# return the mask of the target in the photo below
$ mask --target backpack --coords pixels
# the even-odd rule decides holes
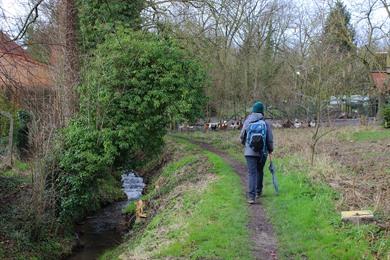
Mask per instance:
[[[265,153],[266,141],[266,137],[267,127],[265,122],[263,119],[259,119],[261,120],[251,122],[248,126],[246,132],[247,132],[246,141],[249,146],[253,151],[257,152],[261,152]]]

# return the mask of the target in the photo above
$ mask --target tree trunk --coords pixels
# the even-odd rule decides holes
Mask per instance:
[[[63,0],[62,7],[61,23],[63,42],[64,40],[64,59],[63,68],[64,72],[63,93],[61,100],[62,112],[65,125],[78,109],[78,99],[74,88],[79,84],[79,59],[77,35],[77,9],[75,0]]]
[[[377,122],[380,124],[384,123],[383,122],[383,110],[386,104],[386,99],[384,94],[383,93],[379,93],[378,100],[378,109],[376,117],[377,117]]]
[[[0,111],[0,115],[1,115],[8,118],[10,123],[9,130],[8,139],[7,154],[5,160],[5,162],[6,166],[11,166],[12,168],[13,162],[12,158],[13,150],[13,138],[14,126],[14,122],[12,114],[8,112],[2,111]]]

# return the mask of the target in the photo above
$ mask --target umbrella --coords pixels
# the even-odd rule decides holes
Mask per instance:
[[[278,195],[279,192],[279,189],[277,180],[275,170],[275,168],[272,161],[272,157],[270,154],[270,160],[269,171],[271,172],[272,176],[272,180],[275,191]]]

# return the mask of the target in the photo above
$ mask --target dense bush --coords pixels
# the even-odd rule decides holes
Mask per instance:
[[[386,128],[390,128],[390,105],[388,105],[384,108],[383,112],[384,122],[384,127]]]
[[[98,205],[99,199],[95,189],[98,181],[122,166],[130,167],[153,158],[161,150],[166,129],[171,120],[188,119],[194,118],[200,113],[204,99],[203,94],[203,86],[205,79],[205,74],[200,65],[172,40],[168,38],[163,39],[152,34],[119,29],[114,37],[107,37],[106,41],[98,46],[91,61],[85,67],[84,82],[80,87],[80,111],[78,117],[64,130],[63,139],[63,146],[64,152],[60,160],[60,165],[63,172],[60,176],[60,212],[62,219],[74,218],[82,215],[85,210],[92,209]]]

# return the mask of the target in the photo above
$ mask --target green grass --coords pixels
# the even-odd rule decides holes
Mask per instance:
[[[376,141],[390,138],[390,130],[365,130],[367,131],[362,131],[356,132],[352,134],[352,139],[356,141]]]
[[[187,155],[177,161],[172,162],[165,166],[161,174],[162,177],[168,178],[173,175],[175,174],[175,172],[187,165],[193,164],[193,163],[199,158],[193,155]],[[147,194],[143,195],[141,199],[146,201],[152,199],[157,196],[159,196],[168,192],[172,190],[177,183],[177,179],[175,182],[175,178],[174,175],[170,182],[164,184],[164,185],[161,189],[157,191],[156,189],[151,189]],[[134,214],[136,209],[136,207],[135,203],[130,203],[121,211],[125,214]]]
[[[363,141],[378,141],[390,138],[390,130],[388,129],[374,128],[364,129],[360,129],[346,128],[346,130],[339,133],[338,134],[338,135],[341,140],[354,141],[360,142]]]
[[[198,159],[199,161],[199,156],[191,155],[185,155],[184,157],[180,158],[180,160],[169,163],[163,170],[161,176],[163,178],[166,180],[161,186],[159,190],[155,189],[150,190],[147,194],[143,195],[141,199],[146,201],[151,200],[159,196],[162,196],[171,191],[181,182],[189,179],[194,177],[190,175],[178,177],[177,172],[181,169],[188,165],[193,165]]]
[[[269,175],[266,175],[266,185],[264,201],[268,213],[276,231],[279,243],[279,256],[283,259],[299,259],[303,258],[314,259],[354,259],[371,258],[370,246],[364,236],[377,229],[372,225],[352,226],[341,222],[339,212],[335,211],[334,207],[334,203],[338,198],[338,194],[332,190],[328,185],[318,183],[314,184],[304,173],[296,170],[281,167],[281,165],[288,165],[288,161],[293,158],[285,158],[280,160],[276,160],[277,169],[283,169],[278,171],[280,190],[280,196],[274,196],[272,188],[269,179]]]
[[[249,247],[249,233],[246,227],[248,223],[248,213],[239,177],[235,173],[221,158],[214,154],[202,151],[196,146],[182,140],[175,140],[174,144],[179,150],[184,151],[180,158],[166,165],[163,170],[159,179],[164,181],[164,190],[151,189],[143,198],[152,201],[154,197],[159,200],[153,203],[163,204],[166,198],[168,202],[152,218],[144,229],[139,229],[137,235],[117,248],[104,254],[101,259],[116,259],[122,254],[129,254],[134,258],[142,256],[154,259],[176,258],[207,259],[251,259]],[[210,164],[210,169],[204,173],[200,168],[206,164]],[[172,197],[176,199],[168,199]]]
[[[335,210],[335,204],[340,195],[325,183],[309,179],[309,165],[305,166],[299,163],[300,167],[296,168],[297,162],[303,161],[299,154],[293,155],[275,160],[280,190],[280,195],[276,196],[273,190],[270,172],[265,172],[265,188],[263,200],[267,213],[271,220],[278,239],[278,251],[280,259],[371,259],[375,258],[386,259],[390,251],[390,240],[383,230],[372,224],[356,226],[341,222],[340,212]],[[237,141],[237,133],[229,132],[223,132],[206,135],[199,133],[193,137],[199,141],[203,139],[229,154],[234,158],[245,164],[242,148]],[[357,141],[387,138],[389,132],[378,130],[365,130],[349,134],[349,137]],[[375,233],[375,239],[372,238]]]
[[[190,204],[197,201],[199,202],[194,210],[192,217],[188,221],[188,226],[187,230],[183,230],[177,234],[178,241],[161,251],[160,257],[182,257],[189,256],[196,259],[202,258],[227,259],[250,259],[249,240],[249,234],[246,228],[248,221],[248,213],[246,208],[239,178],[234,172],[221,158],[216,155],[208,152],[207,156],[214,166],[215,173],[219,176],[218,180],[210,185],[210,188],[198,198],[191,196],[191,194],[186,194],[185,199],[185,204]],[[179,240],[185,233],[189,233],[187,239],[183,241]]]
[[[31,181],[31,178],[29,174],[22,174],[24,173],[29,169],[29,165],[27,163],[19,161],[20,160],[15,160],[13,167],[13,168],[3,171],[0,172],[0,176],[7,177],[13,177],[22,179],[27,183]]]
[[[20,160],[16,160],[15,163],[14,167],[21,171],[27,171],[29,169],[29,165],[27,163],[19,161]]]

